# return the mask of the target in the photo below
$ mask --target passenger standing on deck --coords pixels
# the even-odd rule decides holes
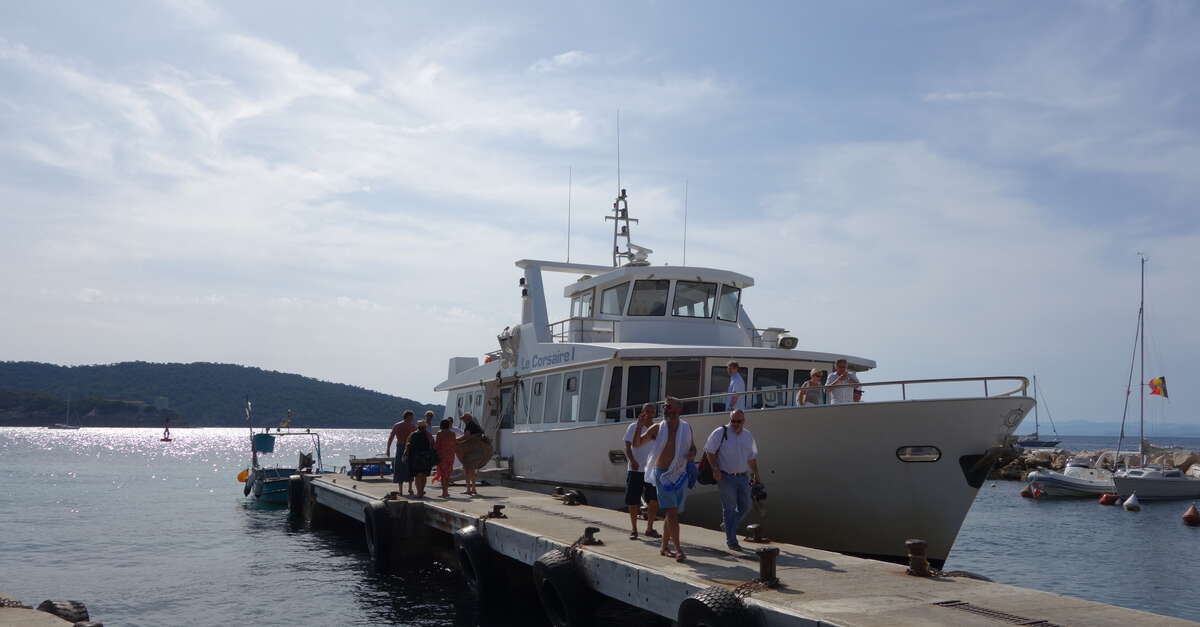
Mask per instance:
[[[727,370],[729,377],[728,393],[729,393],[727,409],[731,411],[735,409],[746,410],[746,385],[744,380],[739,371],[739,364],[735,361],[730,361],[727,365]]]
[[[635,422],[630,424],[624,436],[624,443],[627,462],[627,481],[625,499],[630,515],[632,532],[629,539],[638,539],[638,525],[637,518],[641,503],[644,497],[647,507],[647,521],[645,535],[654,539],[661,536],[653,527],[658,508],[657,492],[654,486],[646,482],[645,473],[646,458],[653,443],[647,443],[637,447],[631,444],[638,433],[650,427],[656,414],[656,405],[645,402]]]
[[[453,469],[453,465],[455,460],[457,435],[451,430],[452,420],[445,417],[440,423],[440,428],[435,438],[435,449],[438,455],[437,470],[437,476],[440,480],[442,487],[441,497],[446,498],[450,497],[449,491],[450,479]]]
[[[856,387],[852,388],[851,385],[856,385],[860,383],[856,374],[847,370],[847,361],[839,358],[835,363],[835,371],[828,376],[826,386],[845,386],[832,388],[827,391],[830,404],[839,404],[861,401],[861,389]]]
[[[405,410],[400,422],[395,423],[388,438],[385,455],[389,457],[393,440],[397,442],[396,456],[393,463],[394,481],[399,484],[406,483],[409,496],[414,494],[412,477],[408,470],[407,464],[403,457],[405,446],[411,433],[416,430],[415,415],[412,410]]]
[[[820,405],[825,404],[825,400],[826,390],[820,389],[823,385],[823,380],[820,369],[814,368],[810,370],[810,378],[801,385],[801,389],[796,393],[796,406],[813,405]],[[816,389],[806,389],[808,388],[818,388]]]
[[[653,448],[647,459],[649,470],[649,479],[656,488],[660,506],[666,512],[660,553],[665,556],[673,557],[678,561],[684,561],[686,557],[680,539],[679,514],[684,511],[688,481],[687,463],[695,458],[696,452],[690,425],[679,418],[682,409],[679,399],[669,396],[666,401],[665,420],[650,427],[634,437],[634,447],[653,442]],[[677,551],[671,551],[670,544],[673,538]]]
[[[456,439],[460,451],[470,451],[461,455],[461,459],[463,466],[465,483],[467,488],[462,494],[477,495],[476,486],[476,474],[479,467],[486,463],[486,455],[477,454],[484,449],[484,445],[476,440],[484,439],[484,432],[470,413],[465,413],[462,417],[464,435]],[[485,447],[490,451],[490,446]]]
[[[709,436],[704,447],[705,454],[718,481],[723,513],[723,524],[729,549],[737,551],[742,549],[737,539],[737,530],[749,510],[751,503],[751,484],[759,481],[757,462],[757,446],[753,436],[745,426],[745,414],[740,410],[734,410],[730,415],[728,424],[716,428]]]

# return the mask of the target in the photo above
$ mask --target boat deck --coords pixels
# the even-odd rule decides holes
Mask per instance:
[[[480,486],[480,497],[467,498],[456,485],[449,500],[434,496],[414,500],[394,493],[396,485],[387,479],[327,475],[319,477],[306,476],[319,503],[361,521],[366,502],[386,499],[397,506],[423,508],[425,525],[447,532],[472,524],[481,526],[490,549],[525,564],[531,564],[545,551],[574,543],[587,526],[598,527],[602,545],[582,547],[581,563],[589,586],[600,593],[674,620],[680,603],[692,593],[710,586],[734,587],[759,576],[759,560],[752,550],[765,546],[780,548],[776,569],[780,588],[755,591],[745,602],[762,613],[765,625],[930,625],[993,626],[1006,623],[1049,625],[1188,625],[1192,622],[1060,595],[961,577],[921,578],[907,575],[903,566],[782,543],[758,544],[743,542],[744,554],[727,551],[723,532],[684,525],[681,533],[688,558],[683,564],[659,555],[657,539],[629,540],[628,513],[580,505],[567,505],[553,496],[498,486]],[[486,518],[494,505],[503,505],[506,518]]]

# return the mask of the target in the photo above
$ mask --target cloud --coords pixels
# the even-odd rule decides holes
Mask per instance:
[[[537,73],[542,73],[574,69],[587,65],[592,61],[592,56],[586,53],[576,50],[572,50],[547,58],[538,60],[530,66],[530,71]]]

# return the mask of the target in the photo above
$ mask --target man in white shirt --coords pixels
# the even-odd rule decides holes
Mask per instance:
[[[647,520],[645,535],[652,538],[659,538],[660,534],[652,527],[656,519],[658,507],[657,491],[654,485],[645,482],[644,464],[654,444],[649,442],[637,447],[633,446],[633,441],[638,434],[651,426],[656,413],[656,406],[651,403],[644,403],[636,421],[630,424],[624,436],[624,444],[627,461],[627,480],[625,500],[630,515],[632,532],[629,537],[635,541],[638,537],[638,526],[637,519],[643,497],[647,506]]]
[[[751,482],[757,483],[759,479],[757,460],[757,446],[753,436],[745,427],[745,416],[743,410],[734,410],[730,415],[729,423],[715,429],[708,438],[704,447],[704,452],[718,481],[728,549],[741,551],[737,538],[737,529],[748,512],[751,504]]]
[[[829,374],[825,386],[844,386],[827,389],[829,403],[834,404],[857,402],[861,400],[862,389],[857,387],[860,382],[856,374],[847,370],[847,361],[839,358],[835,363],[835,371]]]
[[[728,410],[747,410],[745,390],[747,388],[745,382],[739,371],[739,367],[738,363],[734,361],[730,361],[727,365],[727,371],[729,375],[728,396]]]

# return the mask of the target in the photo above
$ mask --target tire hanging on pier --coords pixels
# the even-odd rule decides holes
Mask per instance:
[[[458,530],[453,533],[456,554],[459,562],[461,571],[469,590],[481,601],[492,596],[492,587],[490,579],[492,575],[491,562],[491,551],[482,534],[476,526],[471,525]]]
[[[555,627],[580,627],[592,624],[593,612],[593,604],[591,594],[571,555],[563,549],[554,549],[544,554],[536,560],[533,566],[533,575],[536,591],[544,611],[550,623]]]
[[[391,545],[391,529],[389,513],[385,504],[380,501],[372,501],[364,507],[364,528],[367,545],[372,561],[376,569],[383,569],[387,568]]]
[[[679,627],[738,627],[752,623],[751,612],[731,589],[714,586],[699,591],[683,601],[679,607],[676,622]]]

